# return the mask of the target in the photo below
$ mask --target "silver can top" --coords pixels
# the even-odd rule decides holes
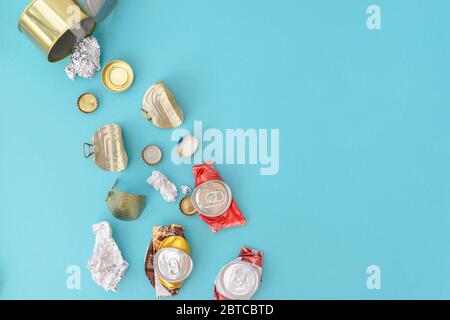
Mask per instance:
[[[192,201],[194,206],[197,211],[206,216],[211,217],[216,217],[221,215],[226,212],[229,208],[231,204],[232,200],[232,193],[230,188],[225,182],[218,180],[211,180],[213,181],[208,181],[202,184],[195,189],[192,195]]]
[[[230,300],[250,300],[259,287],[261,278],[261,272],[258,267],[250,263],[242,261],[239,257],[222,268],[216,280],[216,285],[219,292]]]
[[[165,281],[170,282],[180,282],[185,280],[189,276],[192,271],[193,267],[193,262],[190,256],[185,252],[181,250],[174,248],[164,248],[157,251],[157,252],[154,258],[155,271],[158,276]]]

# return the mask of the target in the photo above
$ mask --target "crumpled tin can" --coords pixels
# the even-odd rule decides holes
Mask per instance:
[[[27,7],[22,14],[19,20],[19,30],[28,36],[43,52],[51,63],[61,60],[71,54],[73,47],[78,41],[83,39],[92,32],[95,27],[95,20],[83,11],[74,0],[33,0]]]
[[[153,287],[155,287],[157,297],[168,297],[178,295],[180,289],[184,282],[191,273],[193,268],[193,262],[191,257],[191,253],[189,245],[184,235],[184,230],[182,226],[173,224],[175,225],[153,227],[153,236],[145,260],[145,271],[148,278]]]
[[[111,172],[119,172],[125,170],[128,164],[128,157],[124,147],[122,135],[122,130],[120,126],[116,124],[109,124],[98,129],[92,137],[92,144],[88,143],[84,143],[83,150],[85,158],[89,158],[94,155],[94,161],[98,167]]]
[[[77,0],[80,6],[92,17],[98,22],[102,21],[108,17],[114,9],[118,2],[118,0]]]
[[[214,300],[250,300],[259,288],[262,280],[262,273],[263,253],[259,251],[253,250],[246,247],[242,248],[238,258],[225,265],[220,271],[215,281],[214,296]]]
[[[195,189],[192,195],[192,200],[194,207],[198,210],[200,218],[207,223],[213,232],[217,232],[224,229],[247,224],[246,221],[236,202],[234,200],[230,188],[223,180],[211,162],[207,162],[193,167],[193,173],[195,181]]]
[[[158,82],[150,87],[144,95],[142,107],[141,109],[145,118],[153,123],[157,128],[175,128],[181,125],[184,120],[184,115],[176,100],[176,99],[169,89],[167,85],[162,82]]]
[[[136,195],[120,191],[115,188],[119,180],[115,180],[117,181],[108,193],[106,200],[107,205],[114,217],[120,220],[127,221],[133,221],[139,219],[146,206],[147,202],[147,197],[144,195]]]

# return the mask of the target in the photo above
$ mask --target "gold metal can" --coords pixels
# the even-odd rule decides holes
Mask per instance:
[[[83,146],[83,150],[85,158],[89,158],[94,155],[94,163],[101,168],[107,171],[116,172],[124,171],[128,165],[128,157],[124,145],[122,135],[122,130],[120,126],[116,124],[109,124],[98,129],[92,138],[92,144],[86,142]]]
[[[157,128],[175,128],[181,125],[184,120],[184,115],[182,110],[179,106],[174,96],[169,89],[167,85],[162,82],[158,82],[150,87],[145,94],[143,100],[143,104],[141,109],[145,118],[153,123]]]
[[[76,42],[83,39],[93,31],[95,27],[95,20],[84,12],[74,0],[33,0],[24,11],[19,20],[19,30],[30,38],[43,52],[51,63],[61,60],[70,54]]]

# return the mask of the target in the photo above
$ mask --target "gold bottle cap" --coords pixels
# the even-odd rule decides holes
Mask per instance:
[[[104,85],[109,91],[117,93],[118,92],[123,92],[129,89],[133,83],[134,79],[134,74],[133,70],[129,64],[123,61],[119,60],[113,60],[107,64],[104,68],[102,72],[102,81]]]
[[[191,195],[188,195],[181,200],[179,205],[182,213],[188,216],[194,216],[197,212],[197,211],[193,205]]]
[[[160,148],[154,145],[150,145],[146,147],[145,147],[143,151],[142,152],[142,158],[145,163],[151,166],[157,165],[157,164],[161,162],[162,158],[162,152]]]
[[[95,95],[94,95],[90,93],[85,93],[79,97],[77,104],[80,111],[84,113],[91,113],[95,111],[98,107],[98,101]]]

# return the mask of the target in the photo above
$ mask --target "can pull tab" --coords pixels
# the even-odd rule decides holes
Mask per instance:
[[[94,153],[93,148],[94,147],[93,145],[88,143],[84,143],[83,146],[83,150],[84,156],[86,159],[91,157]]]

